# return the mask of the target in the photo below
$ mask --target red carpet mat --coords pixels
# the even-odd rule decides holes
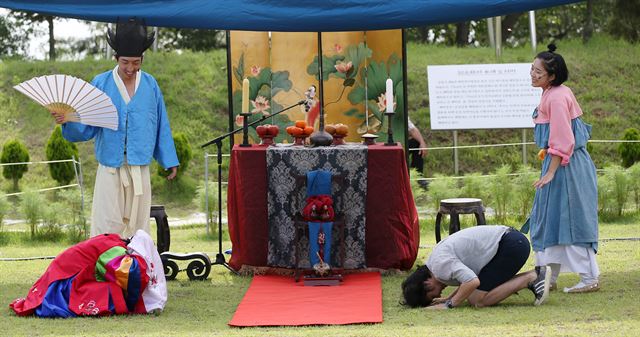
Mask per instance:
[[[293,277],[266,275],[256,275],[228,325],[235,326],[289,326],[335,324],[370,323],[377,323],[382,322],[382,299],[381,278],[379,273],[346,274],[340,286],[303,286],[302,281],[295,283]]]

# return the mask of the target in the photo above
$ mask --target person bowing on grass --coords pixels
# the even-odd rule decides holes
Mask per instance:
[[[495,305],[520,290],[527,288],[533,292],[535,305],[541,305],[548,297],[551,272],[550,267],[537,267],[533,270],[517,274],[528,259],[530,252],[530,243],[524,234],[512,228],[504,226],[479,226],[464,229],[449,236],[435,246],[425,265],[421,266],[402,283],[403,304],[412,307],[428,307],[432,309],[450,309],[464,305],[465,301],[478,308]],[[449,296],[445,298],[440,297],[443,290],[448,286],[458,286]]]

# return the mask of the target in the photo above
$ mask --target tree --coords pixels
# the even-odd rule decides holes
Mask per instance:
[[[188,168],[193,155],[191,146],[185,134],[181,133],[176,133],[173,138],[178,158],[180,165],[178,169],[176,179],[180,178]],[[170,170],[165,170],[162,166],[158,165],[158,173],[161,177],[165,177],[169,175]]]
[[[640,0],[616,0],[613,9],[613,16],[609,25],[611,34],[617,37],[623,38],[633,43],[640,41]]]
[[[468,45],[469,41],[468,42],[469,32],[469,21],[464,21],[466,22],[462,22],[456,23],[456,36],[455,38],[456,46],[461,47]]]
[[[70,142],[63,138],[61,128],[58,124],[53,131],[46,145],[46,157],[49,161],[70,159],[73,158],[78,158],[78,150],[75,143]],[[61,185],[68,185],[75,177],[75,172],[74,163],[70,162],[63,162],[59,163],[49,163],[49,170],[51,177]]]
[[[28,162],[30,158],[26,146],[17,140],[11,140],[4,144],[0,160],[1,163],[15,163]],[[18,183],[24,173],[28,171],[28,167],[26,163],[19,165],[9,165],[3,167],[3,176],[7,179],[13,180],[13,190],[18,192],[19,188]]]
[[[224,31],[218,30],[196,29],[174,28],[162,28],[159,32],[158,36],[160,49],[169,50],[188,49],[194,51],[208,51],[214,49],[224,48],[226,45],[226,39]]]
[[[49,59],[52,61],[56,59],[55,43],[54,28],[54,16],[41,14],[37,13],[17,11],[12,11],[11,14],[17,21],[19,25],[31,25],[47,21],[48,25]]]
[[[636,162],[640,162],[640,143],[621,143],[618,148],[618,152],[619,152],[622,158],[622,163],[623,167],[627,168],[631,166]],[[624,131],[623,140],[629,140],[640,141],[640,131],[635,128],[629,128]]]
[[[11,20],[9,17],[4,16],[0,16],[0,58],[7,56],[9,57],[20,56],[24,55],[27,46],[27,41],[23,38],[25,34],[20,34],[19,29]]]
[[[582,34],[583,42],[586,43],[589,41],[593,34],[594,27],[593,16],[593,0],[587,0],[586,3],[586,12],[585,17],[584,28]]]

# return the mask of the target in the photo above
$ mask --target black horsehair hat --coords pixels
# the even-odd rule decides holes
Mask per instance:
[[[151,46],[155,39],[155,35],[153,32],[149,34],[147,32],[147,28],[143,21],[140,21],[135,18],[132,18],[126,21],[122,21],[118,20],[115,35],[110,28],[107,32],[107,41],[111,47],[115,50],[117,56],[132,57],[140,57],[146,49]]]

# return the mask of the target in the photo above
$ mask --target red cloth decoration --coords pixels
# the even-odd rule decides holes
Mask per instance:
[[[327,195],[315,195],[307,198],[306,204],[301,213],[305,221],[326,222],[333,221],[335,215],[333,207],[333,201],[331,196]]]
[[[366,262],[368,267],[386,269],[394,268],[408,270],[412,267],[417,255],[419,243],[419,229],[418,216],[411,191],[405,154],[402,146],[385,146],[380,144],[369,146],[367,164],[368,169],[366,211]],[[232,151],[229,173],[228,202],[229,233],[233,246],[233,253],[229,262],[232,268],[239,270],[243,265],[256,266],[267,266],[268,235],[266,152],[266,147],[240,147],[236,145]]]

